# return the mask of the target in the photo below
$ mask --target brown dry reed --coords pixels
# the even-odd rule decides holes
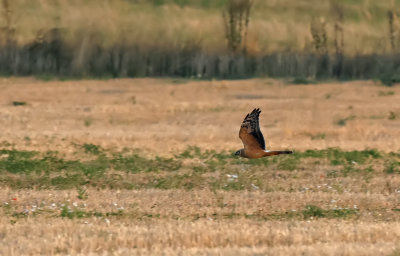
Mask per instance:
[[[342,55],[344,51],[344,7],[341,3],[336,0],[330,0],[330,7],[332,15],[332,21],[334,24],[334,43],[335,51],[336,55]]]
[[[399,40],[400,26],[397,13],[393,10],[389,10],[387,14],[388,14],[389,35],[390,44],[392,51],[396,51],[398,47]]]
[[[313,18],[310,26],[310,30],[312,37],[314,46],[317,53],[323,55],[327,54],[328,49],[327,44],[328,39],[326,27],[326,21],[321,18],[319,19]]]
[[[2,0],[3,14],[3,16],[5,20],[5,24],[2,28],[1,26],[1,31],[3,34],[3,38],[5,38],[5,42],[3,42],[3,44],[10,45],[16,42],[14,40],[15,29],[13,26],[13,11],[9,0]]]
[[[283,8],[288,5],[278,1],[273,3],[247,0],[232,0],[227,2],[222,20],[218,11],[192,7],[188,2],[181,1],[181,6],[167,1],[161,4],[123,1],[105,1],[101,4],[91,0],[84,3],[76,1],[50,1],[30,2],[23,0],[13,1],[3,0],[5,41],[16,41],[11,44],[4,42],[0,49],[0,73],[4,75],[34,75],[47,78],[52,76],[71,77],[123,77],[170,76],[208,78],[246,78],[256,76],[332,78],[345,79],[382,79],[388,84],[397,83],[398,57],[390,53],[393,39],[388,38],[386,21],[380,22],[380,16],[368,16],[361,22],[355,22],[351,10],[359,16],[362,10],[376,8],[377,13],[387,13],[387,4],[367,3],[357,6],[345,1],[340,3],[333,1],[328,4],[318,1],[292,1],[293,9]],[[333,25],[326,28],[327,32],[310,33],[309,18],[317,13],[330,18]],[[329,42],[324,46],[329,34],[333,34],[333,54],[316,54],[310,49],[318,47],[317,52],[329,52]],[[344,36],[349,39],[344,46]],[[238,53],[232,56],[227,51]]]

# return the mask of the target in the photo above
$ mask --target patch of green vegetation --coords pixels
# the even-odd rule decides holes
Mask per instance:
[[[177,79],[173,79],[172,78],[171,83],[176,84],[185,84],[189,82],[190,80],[182,78],[175,78]]]
[[[380,80],[383,85],[386,86],[390,87],[398,83],[400,83],[400,75],[398,74],[386,74],[381,76]]]
[[[308,79],[309,78],[300,77],[296,77],[298,78],[294,78],[291,82],[291,84],[315,84],[318,83],[314,80]]]
[[[267,216],[251,215],[245,214],[245,218],[252,219],[272,220],[288,220],[299,219],[302,217],[300,213],[296,211],[292,210],[293,211],[289,211],[274,213],[266,215]]]
[[[340,119],[336,121],[336,124],[340,126],[345,126],[347,123],[347,119]]]
[[[205,159],[204,158],[204,155],[208,155],[207,153],[205,154],[202,153],[200,148],[198,147],[193,146],[189,146],[187,149],[180,154],[175,156],[178,158],[181,158],[185,159],[190,158],[192,159],[196,157]]]
[[[83,144],[82,147],[84,149],[85,153],[91,153],[89,154],[99,155],[102,151],[101,147],[97,145],[91,144]]]
[[[133,173],[142,172],[167,171],[175,171],[179,169],[182,165],[181,161],[176,159],[170,158],[157,157],[154,159],[148,159],[140,156],[136,154],[128,155],[124,155],[116,153],[110,161],[114,168],[114,169]]]
[[[43,170],[47,169],[48,165],[46,159],[34,159],[38,152],[27,151],[7,150],[0,150],[0,154],[1,158],[0,163],[0,173],[4,172],[8,172],[16,174],[20,173],[27,174],[34,172],[37,174],[41,174]]]
[[[381,157],[381,154],[377,151],[373,149],[364,150],[360,151],[343,151],[339,149],[335,148],[329,148],[331,149],[323,150],[326,154],[328,159],[330,160],[332,165],[342,165],[350,163],[355,164],[361,164],[365,163],[368,159],[377,159]]]
[[[296,152],[293,154],[297,157],[302,158],[306,157],[321,158],[326,158],[327,156],[327,151],[325,150],[307,150],[303,152]]]
[[[255,214],[245,214],[245,218],[253,219],[270,220],[282,220],[305,219],[315,219],[324,218],[335,219],[333,218],[342,219],[347,219],[352,217],[358,214],[358,210],[356,209],[343,208],[323,209],[315,205],[309,205],[304,206],[303,210],[294,210],[263,215]]]
[[[79,74],[71,75],[59,75],[48,73],[44,73],[40,74],[36,74],[35,77],[36,79],[44,82],[55,81],[74,81],[88,79],[94,80],[92,79],[101,80],[108,80],[110,79],[115,78],[112,74],[104,73],[95,75],[97,76],[89,75],[81,75],[83,74],[77,75]]]
[[[337,148],[327,148],[329,149],[317,150],[307,150],[303,152],[297,152],[292,155],[298,158],[304,158],[308,157],[319,158],[324,158],[330,161],[332,165],[342,165],[350,163],[357,164],[362,164],[366,163],[370,159],[378,159],[382,157],[381,153],[376,150],[372,149],[368,149],[359,151],[343,151]]]
[[[395,112],[391,111],[390,111],[388,119],[391,120],[395,120],[397,118],[397,114]]]
[[[303,209],[302,213],[304,217],[304,218],[317,217],[325,217],[325,215],[324,210],[317,206],[313,205],[306,205],[304,211]]]
[[[93,119],[91,118],[88,118],[84,119],[84,126],[87,127],[91,126],[93,122]]]
[[[65,203],[63,207],[61,208],[60,217],[72,219],[77,218],[77,219],[93,217],[102,217],[117,216],[121,216],[124,212],[120,210],[116,211],[103,213],[98,211],[88,211],[81,209],[75,207],[71,208],[68,203]]]
[[[41,81],[47,81],[45,82],[49,81],[58,80],[58,77],[54,76],[56,75],[48,74],[39,74],[35,76],[36,78],[37,79]]]
[[[317,206],[313,205],[306,205],[303,211],[302,210],[302,214],[305,219],[314,218],[347,218],[357,214],[358,210],[357,209],[341,208],[335,208],[327,210],[325,210]]]
[[[14,106],[23,106],[27,105],[27,103],[23,101],[13,101],[12,104]]]
[[[334,122],[336,125],[340,126],[344,126],[346,125],[348,121],[354,120],[356,117],[355,115],[351,115],[345,118],[340,118]]]
[[[388,174],[400,173],[400,171],[398,167],[399,165],[400,167],[400,163],[399,162],[389,161],[386,164],[385,162],[384,172]]]
[[[377,159],[381,157],[381,155],[377,150],[371,149],[366,149],[368,150],[356,151],[350,151],[346,152],[342,151],[343,152],[342,154],[343,156],[346,160],[348,162],[354,161],[358,163],[365,163],[365,161],[369,158]]]
[[[337,208],[339,209],[334,209],[326,211],[326,215],[329,217],[338,218],[347,218],[352,216],[358,214],[358,210],[357,209],[341,208]]]
[[[76,185],[80,185],[79,186],[88,184],[90,182],[81,174],[77,173],[71,174],[67,173],[64,175],[59,175],[55,177],[51,178],[49,178],[50,180],[39,180],[41,181],[32,179],[36,183],[42,183],[41,187],[45,188],[50,187],[54,187],[58,189],[69,189],[75,187]],[[10,182],[10,183],[13,187],[22,188],[26,188],[24,187],[30,188],[29,183],[14,183],[14,184]]]
[[[215,191],[215,203],[222,209],[227,209],[219,213],[195,214],[192,216],[185,216],[195,220],[202,218],[207,218],[211,216],[214,219],[231,219],[244,217],[248,219],[261,220],[281,220],[331,218],[346,219],[356,216],[359,210],[355,208],[354,209],[348,208],[337,207],[329,209],[323,209],[318,206],[310,204],[299,210],[292,210],[281,212],[265,213],[257,211],[251,214],[241,213],[236,212],[236,206],[228,202],[224,201],[224,195]],[[37,207],[34,211],[27,209],[20,211],[19,207],[8,204],[1,204],[0,207],[3,211],[4,215],[17,218],[25,218],[28,216],[37,216],[44,215],[57,218],[79,219],[96,217],[99,218],[113,217],[130,218],[169,218],[170,216],[157,213],[142,212],[137,210],[133,210],[128,207],[127,209],[119,208],[109,211],[99,210],[95,209],[89,210],[83,205],[71,204],[68,201],[55,208]],[[176,219],[182,218],[178,215],[172,217]],[[393,211],[400,211],[394,207]]]
[[[233,163],[241,165],[239,164],[244,164],[252,166],[261,166],[266,167],[271,165],[272,164],[272,160],[271,162],[270,158],[266,157],[267,158],[252,159],[251,161],[247,161],[244,159],[239,158],[235,161],[233,161]]]
[[[282,156],[279,160],[278,166],[277,167],[282,170],[287,170],[292,171],[296,169],[299,163],[299,160],[296,158],[288,156]]]
[[[395,92],[393,91],[379,91],[378,96],[391,96],[395,94]]]
[[[341,172],[344,177],[348,176],[348,175],[356,173],[370,173],[374,171],[370,166],[366,168],[359,168],[353,165],[347,165],[341,169]]]
[[[383,119],[386,117],[382,115],[372,115],[368,117],[371,119]]]
[[[75,160],[64,159],[56,152],[40,152],[11,149],[0,149],[0,184],[13,188],[58,189],[77,189],[78,199],[87,200],[86,187],[92,187],[118,189],[137,189],[146,188],[169,189],[190,189],[207,187],[216,190],[248,190],[275,191],[283,189],[266,182],[265,177],[285,179],[289,176],[293,178],[304,175],[303,170],[327,168],[326,177],[331,178],[343,177],[351,175],[362,178],[367,182],[373,177],[375,166],[379,169],[384,169],[386,173],[397,173],[400,154],[393,153],[387,154],[371,149],[359,151],[343,151],[337,148],[332,148],[321,150],[308,150],[290,155],[275,156],[257,159],[247,159],[235,157],[232,152],[225,151],[203,150],[197,147],[189,147],[181,153],[169,158],[163,157],[144,157],[134,150],[125,150],[118,152],[105,149],[93,144],[76,145]],[[285,172],[287,170],[296,172],[291,173]]]
[[[171,175],[166,177],[153,179],[153,182],[147,184],[146,187],[148,188],[169,189],[192,189],[196,187],[199,187],[200,184],[204,184],[204,179],[199,175],[195,173],[191,173],[193,174],[185,174],[179,175],[181,174]]]

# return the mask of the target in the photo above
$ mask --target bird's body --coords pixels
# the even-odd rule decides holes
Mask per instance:
[[[275,155],[284,154],[292,154],[292,151],[271,151],[266,149],[265,142],[263,135],[259,127],[259,115],[262,111],[258,109],[254,109],[249,115],[248,113],[242,123],[239,133],[239,137],[242,141],[244,145],[244,148],[237,151],[235,154],[245,158],[258,158]]]

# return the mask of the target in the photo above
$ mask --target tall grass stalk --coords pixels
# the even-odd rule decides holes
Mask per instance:
[[[228,0],[226,8],[223,12],[223,16],[225,32],[229,50],[236,52],[240,50],[244,50],[246,46],[246,40],[248,31],[248,27],[250,19],[250,11],[253,4],[253,0]]]

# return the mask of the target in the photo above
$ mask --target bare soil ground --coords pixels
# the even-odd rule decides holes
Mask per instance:
[[[287,171],[278,170],[261,176],[263,166],[249,172],[241,171],[246,165],[234,167],[231,171],[242,175],[258,175],[267,179],[258,187],[236,191],[214,190],[208,187],[185,190],[179,189],[149,189],[131,190],[90,187],[84,193],[79,189],[56,190],[13,189],[7,186],[0,187],[0,255],[9,255],[209,255],[399,255],[400,224],[400,180],[398,171],[384,171],[385,163],[351,174],[338,172],[328,178],[330,164],[321,168],[320,159],[302,159],[302,167]],[[382,152],[397,152],[400,148],[400,87],[385,87],[371,81],[365,81],[308,85],[292,85],[283,81],[264,79],[236,81],[194,81],[167,79],[126,79],[103,81],[55,81],[45,82],[32,79],[3,78],[0,82],[0,119],[2,147],[45,152],[51,150],[57,151],[66,157],[73,156],[77,144],[90,143],[114,150],[129,148],[149,156],[172,156],[193,145],[205,149],[234,151],[242,146],[238,136],[239,126],[245,115],[255,107],[262,108],[260,122],[268,147],[272,149],[292,149],[299,151],[337,147],[344,151],[372,148]],[[216,170],[205,175],[224,175],[228,170],[220,171]],[[138,173],[136,177],[153,174]]]

